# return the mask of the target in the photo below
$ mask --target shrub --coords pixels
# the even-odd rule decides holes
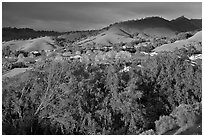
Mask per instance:
[[[9,56],[10,56],[10,55],[12,52],[9,46],[3,46],[2,49],[2,57]]]
[[[171,115],[177,118],[177,124],[181,127],[186,126],[190,126],[194,125],[197,121],[198,119],[198,115],[200,114],[196,113],[197,112],[193,109],[192,105],[182,104],[180,105],[173,111]]]
[[[160,117],[158,121],[155,121],[156,129],[158,134],[162,134],[168,131],[177,127],[177,125],[176,120],[169,116],[160,116]]]

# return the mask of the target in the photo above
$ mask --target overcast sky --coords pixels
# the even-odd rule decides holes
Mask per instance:
[[[172,3],[160,3],[156,2],[152,3],[148,2],[144,3],[139,2],[131,3],[84,3],[29,3],[31,2],[25,3],[20,3],[8,2],[10,3],[3,2],[2,13],[2,19],[3,27],[7,26],[14,27],[28,27],[39,30],[47,30],[64,31],[77,30],[96,29],[105,27],[112,23],[132,19],[136,19],[145,17],[150,16],[161,16],[165,18],[170,20],[178,17],[183,15],[189,18],[202,18],[202,3],[183,3],[185,2],[179,3],[176,2]]]

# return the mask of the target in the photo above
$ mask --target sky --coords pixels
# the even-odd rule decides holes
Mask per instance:
[[[89,2],[83,3],[78,2],[74,3],[68,2],[37,2],[33,3],[29,2],[2,2],[2,23],[3,27],[15,27],[20,28],[25,27],[32,28],[36,30],[52,30],[61,32],[78,30],[99,29],[105,27],[113,23],[123,21],[142,18],[152,16],[160,16],[166,19],[171,20],[183,15],[188,18],[201,19],[202,17],[202,2],[173,2],[169,3],[165,2],[144,2],[146,3],[138,2],[122,2],[118,3],[110,2],[107,3],[103,2],[95,2],[97,3]]]

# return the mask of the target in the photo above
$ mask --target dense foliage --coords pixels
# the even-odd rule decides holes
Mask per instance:
[[[175,119],[169,116],[161,116],[159,120],[157,121],[155,121],[156,129],[158,133],[158,134],[162,134],[170,130],[174,129],[178,126]]]
[[[186,56],[177,56],[181,53],[167,53],[156,56],[150,57],[140,63],[142,67],[137,66],[138,61],[132,61],[130,71],[119,71],[124,68],[124,62],[129,60],[118,61],[117,63],[111,62],[110,65],[82,63],[78,61],[64,62],[52,62],[48,61],[41,64],[33,70],[16,77],[4,80],[2,84],[2,93],[3,97],[2,104],[3,134],[94,134],[155,134],[156,129],[164,130],[157,123],[155,127],[155,121],[161,119],[161,116],[171,114],[175,109],[175,116],[180,117],[186,113],[176,109],[180,104],[185,104],[192,105],[201,101],[202,97],[201,84],[202,75],[201,65],[192,66],[190,62],[186,60]],[[180,123],[189,123],[184,120],[178,118]],[[166,116],[164,120],[173,123]],[[195,116],[191,113],[185,117],[191,116]]]
[[[166,134],[168,135],[173,133],[177,135],[180,134],[203,134],[200,132],[202,132],[199,128],[201,127],[202,121],[202,104],[200,103],[196,103],[194,104],[181,104],[173,110],[169,116],[162,116],[158,119],[160,120],[155,121],[155,123],[157,134]],[[150,132],[143,132],[147,134],[152,132],[148,131]]]

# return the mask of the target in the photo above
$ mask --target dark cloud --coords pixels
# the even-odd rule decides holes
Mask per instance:
[[[56,3],[30,3],[32,2],[27,3],[17,2],[19,3],[11,2],[7,3],[3,1],[2,14],[3,26],[29,27],[36,29],[41,29],[63,31],[75,30],[86,29],[91,29],[100,28],[115,22],[124,20],[141,18],[147,16],[153,16],[157,15],[168,19],[172,19],[177,17],[183,15],[189,18],[202,18],[202,3],[195,2],[193,3],[180,3],[176,2],[172,3],[161,3],[157,2],[151,3],[150,2],[142,3],[137,2],[133,3],[98,3],[89,3],[91,2],[83,3],[78,2],[76,3],[69,3],[71,2],[63,3],[62,2]]]

